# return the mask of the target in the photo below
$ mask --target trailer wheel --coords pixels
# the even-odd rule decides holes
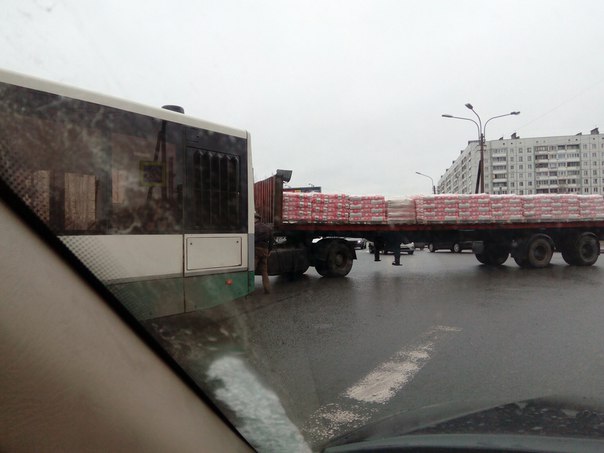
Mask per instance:
[[[553,245],[551,239],[544,235],[539,235],[532,238],[529,243],[527,248],[526,257],[529,266],[533,268],[543,268],[548,266],[551,260],[553,253]]]
[[[310,266],[309,264],[308,264],[303,267],[291,273],[291,276],[295,278],[296,278],[300,277],[306,273]]]
[[[475,253],[475,256],[478,261],[482,264],[488,265],[490,262],[486,253]]]
[[[347,275],[352,268],[353,262],[353,258],[348,246],[338,242],[331,244],[328,254],[326,264],[327,272],[326,277],[343,277]]]
[[[514,256],[513,258],[517,265],[522,268],[527,268],[529,267],[527,258],[526,257],[522,257]]]
[[[488,244],[484,246],[485,248],[483,253],[476,253],[475,255],[477,260],[483,264],[488,265],[500,266],[505,263],[509,256],[509,251],[504,247],[496,245]]]
[[[315,264],[315,269],[319,275],[323,276],[323,277],[327,276],[328,272],[327,265],[326,263],[321,261],[317,261]]]
[[[452,248],[452,252],[456,253],[460,253],[462,252],[462,248],[460,244],[456,242],[456,243],[453,244]]]
[[[567,264],[572,265],[577,265],[576,261],[575,260],[575,256],[567,249],[561,249],[560,251],[563,259]]]
[[[434,253],[436,249],[435,248],[434,244],[429,242],[428,247],[429,252]]]
[[[509,252],[506,248],[499,246],[490,246],[487,251],[490,260],[490,264],[499,266],[504,264],[507,260],[509,256]]]
[[[600,246],[598,238],[592,233],[582,233],[575,241],[571,250],[570,251],[570,255],[573,262],[569,264],[573,264],[579,266],[591,266],[597,261],[600,251]]]

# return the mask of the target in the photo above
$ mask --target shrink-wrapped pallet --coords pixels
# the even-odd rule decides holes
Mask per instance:
[[[579,202],[580,212],[580,216],[582,220],[600,220],[604,219],[604,198],[600,195],[595,194],[593,195],[588,195],[578,196]]]
[[[477,223],[492,222],[492,216],[490,196],[487,194],[463,194],[459,196],[458,210],[459,208],[459,223]]]
[[[573,194],[538,194],[523,197],[523,213],[524,217],[527,222],[549,222],[553,221],[560,222],[576,220],[580,220],[580,205],[578,196]]]
[[[416,197],[395,197],[387,200],[387,217],[388,223],[399,224],[411,224],[416,223]]]
[[[525,219],[523,213],[523,201],[521,196],[515,195],[490,195],[490,202],[491,214],[493,222],[509,223],[523,222]]]
[[[283,192],[282,219],[284,223],[308,223],[312,222],[312,198],[311,194],[298,192]]]
[[[351,196],[349,200],[350,204],[349,219],[351,223],[384,223],[386,220],[386,202],[385,197],[378,195],[371,195],[369,196]]]
[[[418,197],[415,201],[416,205],[416,218],[418,223],[457,223],[459,220],[459,194],[445,194],[441,195],[435,195]]]
[[[316,193],[312,195],[312,219],[313,223],[348,223],[349,219],[350,205],[350,199],[349,195],[343,194],[326,194]]]

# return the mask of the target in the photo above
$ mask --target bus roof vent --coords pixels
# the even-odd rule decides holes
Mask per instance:
[[[184,114],[184,108],[180,106],[176,105],[165,105],[161,108],[168,110],[183,114]]]

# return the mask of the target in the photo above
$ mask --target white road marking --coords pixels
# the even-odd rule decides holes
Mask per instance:
[[[461,332],[460,328],[438,325],[431,328],[419,337],[415,343],[404,347],[390,358],[347,389],[333,402],[322,406],[310,416],[304,428],[305,434],[315,441],[319,442],[332,438],[337,435],[365,425],[381,408],[385,404],[404,388],[426,364],[430,359],[439,340],[452,333]]]
[[[413,378],[430,359],[434,347],[434,343],[441,332],[453,332],[461,330],[445,326],[435,326],[423,335],[421,341],[416,344],[404,348],[387,361],[377,367],[365,377],[345,391],[345,396],[363,402],[384,404],[397,394],[406,384],[410,382]]]

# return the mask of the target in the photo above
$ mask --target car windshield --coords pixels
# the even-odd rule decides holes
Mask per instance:
[[[421,433],[500,433],[602,439],[604,348],[601,340],[603,269],[599,255],[604,233],[604,134],[599,131],[604,114],[604,65],[596,49],[604,39],[604,4],[596,1],[343,1],[139,1],[7,0],[0,21],[0,174],[3,202],[13,197],[65,246],[188,377],[244,439],[257,451],[317,451],[350,443]],[[520,426],[508,429],[506,412],[442,423],[510,404],[517,404]],[[544,420],[554,412],[577,422],[592,420],[575,434]],[[525,402],[553,397],[553,410]],[[43,275],[18,276],[20,286]]]

